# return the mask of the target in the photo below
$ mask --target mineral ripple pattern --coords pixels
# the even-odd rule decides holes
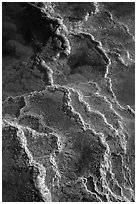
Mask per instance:
[[[131,2],[63,2],[3,2],[2,7],[2,39],[3,101],[2,164],[2,202],[135,202],[134,194],[135,190],[135,78],[135,30],[135,3]]]

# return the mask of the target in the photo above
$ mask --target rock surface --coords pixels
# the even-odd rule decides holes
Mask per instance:
[[[113,2],[108,3],[82,2],[23,3],[7,2],[2,3],[3,25],[2,29],[3,35],[2,43],[3,73],[3,151],[2,198],[3,202],[122,202],[131,202],[135,201],[134,195],[135,189],[135,78],[135,41],[134,37],[135,19],[135,4],[131,2]]]

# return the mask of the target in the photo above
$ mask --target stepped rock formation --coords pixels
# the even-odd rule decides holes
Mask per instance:
[[[96,3],[92,2],[40,2],[30,3],[4,2],[2,6],[3,24],[2,30],[3,78],[3,110],[2,165],[2,201],[7,202],[128,202],[135,201],[135,86],[135,41],[134,37],[135,21],[135,4],[131,2]]]

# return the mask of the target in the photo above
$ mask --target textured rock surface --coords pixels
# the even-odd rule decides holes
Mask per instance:
[[[3,67],[3,148],[2,200],[8,202],[122,202],[135,201],[134,195],[135,189],[135,130],[135,49],[134,31],[135,25],[135,4],[130,2],[96,3],[73,2],[45,3],[20,3],[2,3],[3,15],[3,37],[2,41]]]

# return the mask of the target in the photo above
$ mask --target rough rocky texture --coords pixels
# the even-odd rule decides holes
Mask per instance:
[[[3,35],[2,43],[3,73],[3,158],[2,192],[3,201],[8,202],[121,202],[135,201],[134,195],[135,189],[135,116],[135,60],[134,41],[135,4],[130,2],[92,3],[81,2],[37,3],[10,3],[2,3],[3,15],[3,25],[2,29]]]

